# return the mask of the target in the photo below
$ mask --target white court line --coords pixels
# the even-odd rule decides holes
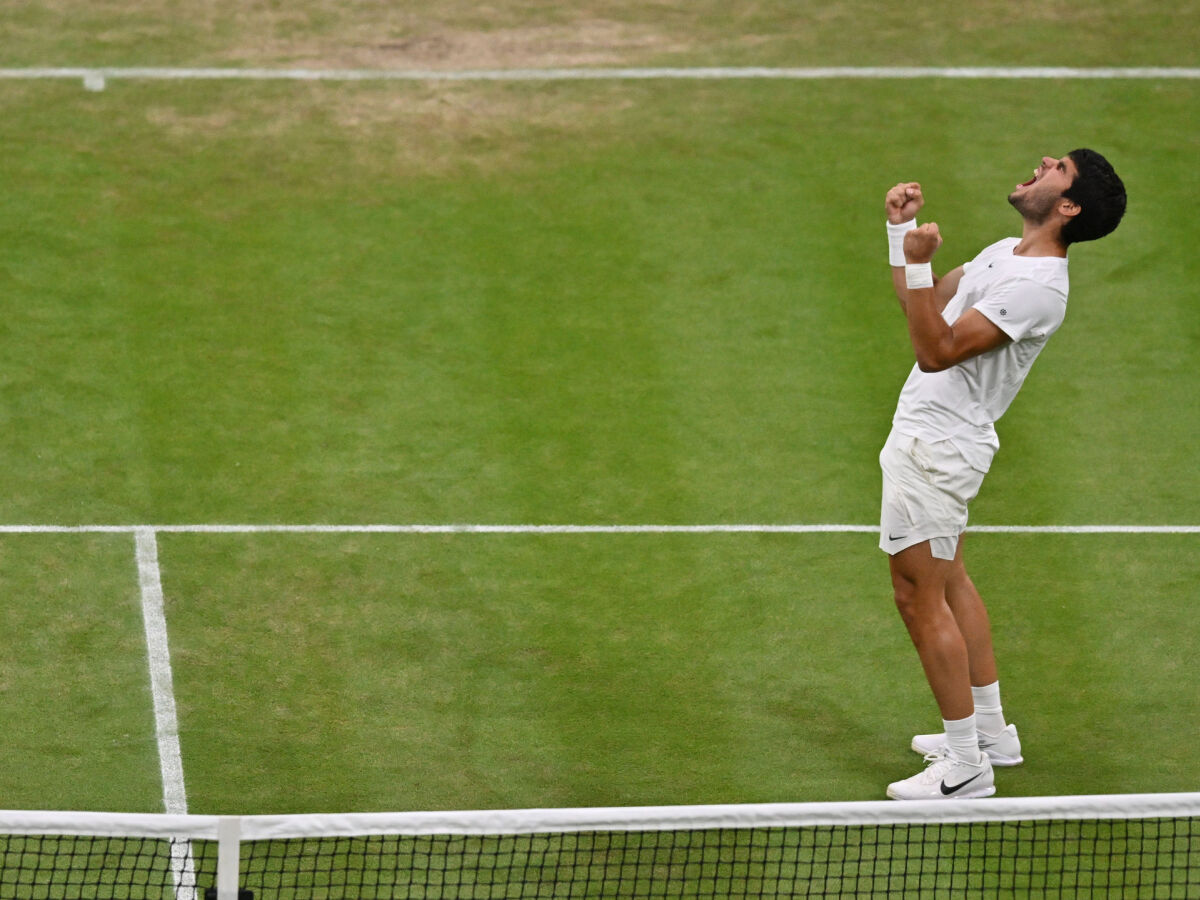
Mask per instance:
[[[46,67],[0,68],[0,79],[31,80],[58,79],[80,79],[89,90],[103,90],[107,80],[227,80],[356,81],[552,81],[575,80],[714,80],[759,79],[793,80],[934,78],[945,79],[1200,79],[1200,67],[1008,67],[702,67],[624,68],[533,68],[448,70],[167,67]]]
[[[147,646],[163,791],[164,813],[186,815],[187,804],[176,708],[155,530],[139,527],[134,530],[136,554],[144,625]],[[190,841],[172,840],[171,845],[171,867],[176,900],[195,900],[197,893],[193,848]]]
[[[843,533],[876,533],[879,525],[859,524],[708,524],[686,525],[657,524],[597,525],[575,524],[461,524],[172,524],[150,525],[54,525],[48,524],[0,525],[0,534],[135,534],[139,536],[139,570],[141,566],[141,540],[150,543],[154,552],[154,578],[158,578],[155,537],[158,533],[211,534],[302,533],[335,534],[640,534],[790,533],[795,534]],[[1200,525],[1083,524],[1078,525],[968,525],[968,533],[1048,534],[1200,534]],[[161,590],[159,586],[158,593],[161,607]]]
[[[156,730],[162,773],[165,813],[170,814],[187,814],[187,806],[167,630],[155,530],[139,527],[134,530],[138,572],[156,723]]]

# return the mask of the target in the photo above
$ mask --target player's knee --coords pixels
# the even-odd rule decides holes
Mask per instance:
[[[893,579],[894,601],[897,609],[905,622],[915,621],[919,616],[918,611],[920,606],[917,585],[909,579],[897,578]]]
[[[979,595],[972,581],[961,564],[953,569],[950,576],[947,581],[947,592],[957,594],[972,594]]]

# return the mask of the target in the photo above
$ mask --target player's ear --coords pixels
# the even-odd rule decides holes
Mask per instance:
[[[1082,211],[1082,207],[1074,201],[1063,196],[1059,201],[1057,209],[1059,213],[1069,218],[1076,216]]]

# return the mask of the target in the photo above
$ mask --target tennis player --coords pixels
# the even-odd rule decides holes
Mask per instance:
[[[1071,244],[1100,238],[1115,230],[1125,211],[1125,186],[1102,155],[1082,148],[1061,158],[1044,157],[1030,180],[1017,186],[1007,199],[1022,217],[1022,236],[1004,239],[984,249],[975,259],[939,278],[933,275],[931,261],[942,241],[937,224],[918,225],[915,218],[925,201],[919,183],[900,183],[886,193],[886,211],[893,285],[905,315],[916,362],[901,392],[891,432],[880,455],[883,477],[880,546],[889,555],[896,604],[916,649],[943,719],[944,733],[914,736],[911,748],[925,755],[926,769],[887,788],[888,797],[900,800],[975,798],[994,794],[993,766],[1013,766],[1023,761],[1018,733],[1004,718],[987,609],[963,565],[963,547],[968,505],[976,495],[999,445],[994,425],[1010,405],[1042,348],[1064,319],[1068,293],[1067,251]]]

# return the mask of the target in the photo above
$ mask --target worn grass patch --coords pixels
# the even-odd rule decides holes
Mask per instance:
[[[966,5],[946,0],[925,3],[918,14],[905,5],[849,0],[834,4],[786,0],[660,0],[652,3],[604,0],[565,5],[517,0],[479,4],[458,0],[397,4],[371,0],[348,2],[320,0],[283,4],[261,0],[209,0],[203,3],[55,0],[40,2],[7,3],[0,25],[0,44],[6,65],[296,65],[316,67],[460,68],[678,64],[729,65],[959,65],[982,64],[1083,65],[1194,65],[1200,57],[1195,27],[1199,4],[1116,0],[1087,4],[990,1]]]

